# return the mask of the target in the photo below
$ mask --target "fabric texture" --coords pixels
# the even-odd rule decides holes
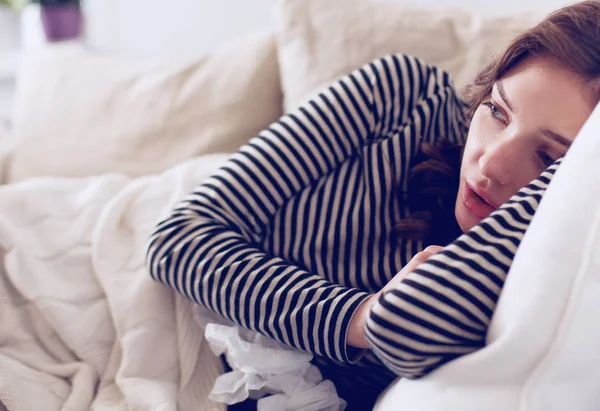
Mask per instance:
[[[284,117],[242,147],[221,170],[193,191],[158,227],[149,244],[148,265],[152,277],[235,323],[315,355],[324,377],[333,381],[351,406],[353,401],[344,396],[343,379],[354,387],[361,383],[365,397],[368,387],[377,387],[379,393],[394,377],[373,355],[347,346],[346,339],[350,318],[369,293],[379,291],[423,246],[420,242],[406,241],[399,245],[391,236],[396,221],[407,214],[407,204],[402,200],[411,160],[418,151],[421,141],[434,142],[440,135],[455,143],[461,143],[464,136],[464,107],[454,93],[447,74],[410,56],[392,55],[374,61],[340,80],[301,107]],[[355,368],[348,369],[348,363],[357,363]]]
[[[145,175],[163,171],[174,164],[201,154],[234,151],[282,115],[281,97],[274,34],[261,31],[245,37],[203,57],[181,61],[146,61],[109,55],[70,44],[34,49],[24,54],[18,75],[13,128],[10,141],[11,158],[7,178],[11,182],[37,176],[83,177],[110,172],[119,172],[132,176]]]
[[[595,411],[600,403],[600,354],[597,348],[600,344],[600,255],[600,164],[597,160],[600,155],[600,104],[579,133],[556,173],[516,254],[489,328],[484,348],[470,355],[461,357],[419,380],[400,379],[389,388],[375,409],[379,411],[397,410],[399,403],[406,411],[478,411],[483,409],[491,411],[561,411],[567,409]]]
[[[227,156],[215,155],[189,161],[160,175],[132,180],[122,175],[112,174],[86,179],[40,179],[0,186],[0,300],[3,304],[0,319],[0,400],[9,411],[84,411],[144,410],[161,411],[223,411],[226,407],[208,400],[208,395],[223,367],[204,339],[202,328],[196,323],[194,307],[191,302],[154,282],[148,277],[144,262],[144,246],[158,220],[195,186],[221,165]]]
[[[278,53],[286,113],[335,80],[368,62],[383,55],[399,53],[413,55],[450,73],[460,97],[464,88],[488,62],[491,56],[505,47],[512,38],[544,17],[545,12],[532,12],[496,17],[484,17],[464,11],[449,9],[427,10],[393,2],[365,0],[277,0],[274,13],[277,26]]]

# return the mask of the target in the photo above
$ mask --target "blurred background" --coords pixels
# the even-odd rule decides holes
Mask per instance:
[[[14,80],[19,54],[24,49],[41,46],[50,41],[74,40],[84,42],[86,46],[120,54],[150,56],[176,56],[193,57],[211,51],[223,43],[272,24],[270,10],[271,3],[275,0],[101,0],[0,0],[0,118],[5,117],[11,106],[11,97],[14,90]],[[486,15],[494,15],[538,8],[554,8],[566,4],[566,0],[511,0],[497,1],[463,0],[459,2],[444,0],[383,0],[434,8],[447,7],[458,7]]]
[[[223,42],[242,35],[251,30],[271,24],[270,7],[273,0],[168,0],[63,0],[40,0],[31,2],[26,0],[0,0],[0,50],[5,51],[18,48],[37,45],[45,41],[42,24],[41,9],[81,7],[86,20],[81,33],[90,45],[120,52],[142,53],[151,55],[188,54],[193,50],[198,53],[209,51]],[[416,5],[420,7],[458,7],[486,15],[508,14],[523,10],[542,8],[551,9],[566,4],[566,0],[505,0],[501,2],[486,0],[463,0],[459,2],[448,0],[382,0],[384,1]],[[188,18],[190,14],[197,16],[195,22]],[[63,18],[62,23],[68,25],[68,19]]]

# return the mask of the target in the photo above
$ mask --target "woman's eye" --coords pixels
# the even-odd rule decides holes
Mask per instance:
[[[542,151],[538,151],[538,155],[543,164],[547,167],[551,166],[556,160],[551,157],[546,153]]]
[[[502,122],[505,122],[505,119],[501,111],[491,102],[485,102],[484,105],[488,107],[490,114],[496,119]]]

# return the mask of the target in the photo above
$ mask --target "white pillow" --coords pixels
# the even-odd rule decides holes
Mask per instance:
[[[480,17],[463,11],[453,10],[430,10],[411,8],[398,3],[367,0],[278,0],[275,7],[275,19],[277,26],[278,51],[286,111],[290,110],[340,77],[374,59],[388,54],[403,53],[417,56],[450,72],[459,91],[472,81],[477,73],[489,60],[493,53],[502,50],[515,35],[529,27],[546,14],[541,12],[531,12],[502,17]]]
[[[375,411],[442,411],[562,411],[566,410],[597,411],[600,407],[600,164],[600,104],[580,132],[553,179],[517,252],[491,324],[486,347],[470,355],[459,358],[420,380],[398,380],[381,398]]]
[[[50,47],[30,52],[23,57],[18,77],[12,138],[12,161],[9,167],[9,182],[36,176],[55,176],[78,177],[117,171],[133,176],[159,172],[183,160],[207,153],[232,152],[282,115],[282,100],[274,36],[272,32],[255,33],[196,60],[183,62],[158,62],[136,61],[103,54],[72,45]]]

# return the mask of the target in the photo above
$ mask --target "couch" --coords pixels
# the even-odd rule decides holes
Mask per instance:
[[[62,44],[29,51],[23,55],[18,76],[13,125],[9,136],[3,139],[3,181],[9,194],[21,187],[42,187],[56,180],[88,181],[96,176],[117,175],[130,179],[159,175],[194,159],[234,151],[288,110],[294,108],[340,76],[377,57],[391,53],[414,54],[450,72],[460,95],[479,69],[514,36],[543,17],[547,11],[521,13],[498,17],[486,17],[454,9],[426,10],[394,3],[363,0],[278,0],[273,4],[275,27],[248,35],[199,58],[180,60],[140,59],[113,56],[78,44]],[[599,172],[594,154],[600,154],[600,143],[589,136],[600,130],[598,108],[563,164],[519,252],[500,301],[484,349],[455,361],[419,381],[399,380],[381,396],[377,411],[396,410],[592,410],[600,408],[600,327],[600,277]],[[205,379],[212,382],[222,370],[209,351],[203,357],[211,365]],[[209,384],[196,397],[208,397]],[[222,409],[222,405],[202,405]]]

